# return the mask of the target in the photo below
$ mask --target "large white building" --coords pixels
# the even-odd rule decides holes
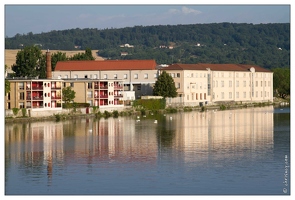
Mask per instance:
[[[196,105],[223,102],[273,102],[273,72],[258,66],[237,64],[173,64],[160,70],[164,70],[173,77],[178,94],[178,96],[185,105],[195,106]]]

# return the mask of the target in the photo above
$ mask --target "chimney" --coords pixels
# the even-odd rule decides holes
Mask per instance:
[[[49,48],[46,53],[46,77],[47,79],[51,79],[52,78],[52,74],[51,59],[51,53],[49,52]]]

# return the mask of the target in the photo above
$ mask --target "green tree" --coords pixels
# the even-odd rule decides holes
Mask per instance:
[[[95,60],[93,56],[92,57],[92,52],[90,48],[86,48],[85,53],[80,53],[76,54],[69,58],[69,60]]]
[[[66,53],[63,53],[58,51],[58,52],[52,54],[51,59],[52,72],[53,70],[54,72],[57,62],[60,61],[64,61],[68,60],[67,55],[66,57]]]
[[[17,53],[16,58],[16,62],[12,67],[12,69],[15,73],[16,77],[25,77],[25,76],[29,77],[33,77],[46,78],[46,59],[45,55],[43,55],[40,49],[36,46],[28,46],[23,49]]]
[[[5,97],[6,95],[6,94],[10,92],[10,83],[6,78],[5,81]],[[8,67],[6,64],[5,67],[5,71],[6,73]]]
[[[284,98],[288,97],[290,94],[290,69],[286,68],[276,68],[272,70],[273,72],[273,85],[274,91],[279,97]]]
[[[175,86],[174,80],[173,79],[166,71],[162,71],[161,75],[159,76],[157,81],[156,82],[153,90],[153,94],[156,96],[163,96],[163,98],[170,97],[176,97],[177,95],[177,90]]]
[[[62,89],[62,99],[65,103],[69,103],[74,100],[76,93],[73,89],[72,91],[72,89],[69,85],[69,87],[66,87]]]

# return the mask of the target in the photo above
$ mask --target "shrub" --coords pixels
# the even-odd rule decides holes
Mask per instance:
[[[111,113],[105,110],[104,112],[104,116],[105,118],[109,118],[111,115]]]
[[[13,114],[16,116],[18,114],[19,110],[19,108],[12,108]]]
[[[220,104],[220,110],[226,110],[226,106],[222,104],[221,106]]]
[[[113,114],[112,112],[114,118],[117,118],[119,115],[119,113],[116,109],[114,112],[113,110]]]
[[[24,108],[22,108],[22,116],[25,117],[26,115],[26,109]]]
[[[201,108],[201,112],[204,112],[205,111],[205,107],[203,105]]]

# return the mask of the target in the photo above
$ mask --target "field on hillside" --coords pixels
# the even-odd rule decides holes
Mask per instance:
[[[16,56],[19,50],[21,49],[5,49],[5,63],[9,68],[14,64],[16,60]],[[52,54],[58,52],[66,53],[66,56],[69,57],[79,53],[85,53],[85,50],[70,51],[56,50],[50,50],[50,51]],[[97,54],[98,50],[92,50],[92,54],[96,61],[97,60],[103,60],[103,58],[98,56]],[[47,50],[42,50],[42,53],[45,54]]]

